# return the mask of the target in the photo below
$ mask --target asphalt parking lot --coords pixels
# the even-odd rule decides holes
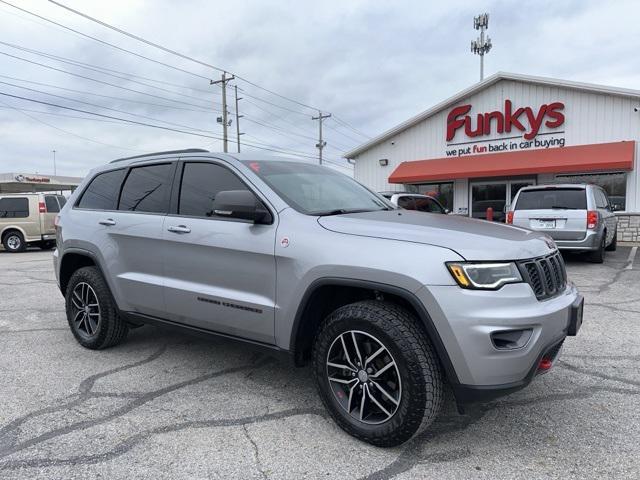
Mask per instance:
[[[604,265],[587,264],[579,257],[567,257],[569,275],[586,297],[585,318],[580,335],[567,341],[557,366],[523,391],[458,415],[451,401],[431,429],[415,440],[395,449],[379,449],[357,441],[340,431],[325,413],[316,395],[309,369],[300,369],[230,341],[211,342],[150,327],[134,330],[123,345],[99,352],[82,349],[74,340],[66,324],[63,300],[55,284],[50,252],[32,251],[21,254],[0,253],[0,479],[142,478],[218,478],[231,479],[294,478],[441,479],[640,478],[640,253],[633,264],[629,263],[630,247],[608,254]]]

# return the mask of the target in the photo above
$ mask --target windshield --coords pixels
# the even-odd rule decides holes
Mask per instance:
[[[393,206],[351,178],[323,166],[285,161],[242,161],[266,183],[286,202],[295,209],[305,214],[312,215],[325,215],[394,209]]]
[[[584,189],[558,188],[546,188],[548,189],[530,190],[521,190],[514,210],[558,209],[577,209],[586,210],[586,193]]]

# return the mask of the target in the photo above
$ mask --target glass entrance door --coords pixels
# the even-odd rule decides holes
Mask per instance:
[[[489,209],[492,209],[493,221],[504,222],[506,216],[505,212],[520,188],[535,184],[535,180],[531,179],[520,180],[486,181],[471,182],[470,189],[470,210],[472,218],[488,219]]]

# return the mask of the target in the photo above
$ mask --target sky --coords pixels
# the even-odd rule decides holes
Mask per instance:
[[[325,159],[340,172],[351,172],[342,153],[479,81],[479,58],[470,52],[470,43],[479,33],[473,29],[473,16],[489,11],[489,33],[494,47],[485,58],[485,76],[502,71],[640,89],[640,26],[640,1],[429,1],[326,0],[321,2],[294,1],[126,0],[59,0],[63,4],[146,39],[242,77],[229,82],[230,152],[236,151],[235,84],[238,88],[242,152],[263,152],[259,147],[284,150],[312,162],[317,153],[318,122],[311,119],[319,109],[334,116],[324,121]],[[46,0],[6,0],[23,9],[155,61],[150,61],[86,38],[0,2],[0,94],[0,129],[0,172],[53,173],[53,149],[58,174],[83,176],[92,168],[115,158],[163,150],[197,148],[222,152],[221,99],[221,88],[209,82],[220,78],[220,72],[144,44],[77,15]],[[165,129],[139,125],[132,122],[148,123]]]

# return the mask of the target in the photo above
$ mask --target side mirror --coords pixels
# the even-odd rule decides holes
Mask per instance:
[[[451,210],[447,208],[444,209],[444,214],[450,214],[451,212]]]
[[[256,223],[271,223],[271,216],[269,212],[252,192],[247,190],[231,190],[229,191],[221,191],[217,193],[213,202],[213,211],[216,216],[246,220],[252,221]]]
[[[615,211],[619,211],[622,210],[621,205],[617,204],[613,204],[611,210],[615,212]]]

